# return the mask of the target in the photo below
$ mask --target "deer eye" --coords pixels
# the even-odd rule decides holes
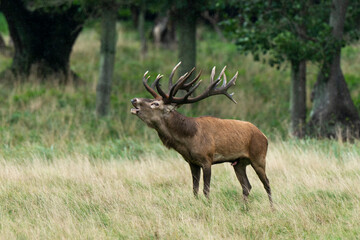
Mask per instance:
[[[151,103],[151,106],[152,108],[160,106],[159,105],[159,103],[158,102],[155,102]]]

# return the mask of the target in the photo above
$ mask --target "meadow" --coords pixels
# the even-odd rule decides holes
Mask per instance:
[[[289,67],[285,64],[278,70],[260,62],[254,62],[251,56],[240,55],[233,44],[219,41],[216,35],[203,26],[198,33],[198,67],[203,70],[202,78],[206,83],[213,65],[219,70],[226,64],[228,78],[239,71],[239,78],[233,91],[238,104],[233,104],[224,97],[213,97],[192,106],[184,106],[178,110],[188,116],[212,115],[217,117],[240,119],[254,122],[268,137],[270,142],[267,160],[267,172],[273,192],[275,211],[271,210],[265,191],[253,170],[248,168],[249,179],[253,187],[246,205],[242,199],[241,188],[229,163],[213,166],[210,202],[201,195],[195,199],[192,194],[190,170],[186,162],[176,152],[163,147],[156,133],[130,114],[130,99],[134,97],[150,97],[141,84],[142,75],[148,69],[153,78],[159,73],[164,74],[164,83],[176,62],[176,50],[156,48],[150,43],[146,60],[140,61],[138,35],[126,24],[118,24],[119,33],[110,114],[101,120],[95,116],[95,96],[98,73],[99,36],[96,26],[84,30],[75,44],[71,60],[71,68],[84,80],[80,85],[68,84],[64,86],[49,83],[42,83],[31,77],[29,82],[0,82],[0,239],[356,239],[360,234],[360,142],[347,143],[340,140],[312,139],[297,140],[288,135],[289,117]],[[360,44],[354,44],[343,49],[343,70],[354,100],[359,110],[360,100],[360,63]],[[316,77],[317,67],[310,64],[308,74],[308,95]],[[10,65],[11,58],[0,55],[0,71]]]

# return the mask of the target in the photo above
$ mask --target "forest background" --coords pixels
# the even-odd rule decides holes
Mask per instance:
[[[5,44],[0,45],[0,163],[0,219],[0,238],[155,238],[205,239],[232,238],[354,238],[360,233],[358,212],[359,208],[360,153],[358,139],[358,114],[360,107],[360,46],[358,41],[359,3],[355,1],[348,3],[341,36],[336,35],[334,20],[341,12],[335,12],[340,1],[274,1],[272,6],[257,2],[200,1],[196,7],[185,1],[65,1],[0,1],[0,32]],[[176,152],[164,148],[155,132],[129,113],[132,97],[149,97],[141,82],[144,72],[148,70],[153,80],[158,73],[164,74],[164,85],[172,69],[181,59],[185,68],[179,70],[186,73],[193,65],[202,70],[203,82],[209,81],[211,68],[216,65],[218,70],[226,65],[228,77],[239,71],[237,83],[233,88],[236,105],[220,95],[190,106],[182,106],[178,111],[188,116],[212,115],[218,117],[251,121],[269,137],[268,174],[274,192],[275,212],[270,209],[263,189],[255,174],[251,170],[249,176],[253,189],[247,206],[241,199],[241,189],[230,165],[215,166],[211,201],[192,198],[190,171],[187,165]],[[316,118],[316,113],[322,104],[315,104],[325,96],[331,96],[330,102],[345,102],[339,106],[330,105],[331,112],[325,124]],[[168,18],[166,34],[156,43],[153,28],[164,18]],[[344,78],[330,78],[337,53]],[[182,20],[180,24],[173,19],[192,19],[188,25],[195,28],[195,34]],[[16,13],[21,9],[27,18],[22,22]],[[350,105],[349,115],[336,113]],[[66,36],[70,32],[67,48],[64,39],[55,36]],[[11,3],[19,4],[11,15]],[[55,26],[64,26],[55,35]],[[351,102],[342,93],[348,91]],[[20,26],[25,26],[23,33],[18,33]],[[305,12],[304,5],[313,6]],[[193,46],[182,45],[193,41]],[[300,88],[294,83],[303,83]],[[115,34],[105,35],[113,30]]]

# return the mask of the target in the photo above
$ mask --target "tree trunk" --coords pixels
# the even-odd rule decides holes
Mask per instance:
[[[1,34],[0,35],[0,49],[2,49],[6,47],[6,45],[4,40]]]
[[[138,19],[138,28],[140,39],[141,44],[140,51],[141,60],[144,60],[146,56],[147,51],[147,47],[145,33],[145,9],[146,11],[145,5],[145,1],[141,1],[140,5],[140,9]]]
[[[0,8],[6,18],[8,24],[10,35],[14,44],[15,52],[11,68],[13,73],[28,76],[33,69],[36,70],[36,75],[43,79],[50,75],[54,75],[63,76],[62,80],[66,80],[70,73],[69,64],[69,60],[73,45],[82,28],[82,23],[86,20],[77,6],[71,6],[61,11],[59,7],[45,11],[40,9],[34,10],[27,10],[25,3],[21,0],[2,0],[0,3]]]
[[[313,133],[321,137],[337,137],[346,138],[359,137],[360,118],[352,100],[340,67],[341,45],[338,43],[335,47],[335,53],[330,60],[325,62],[318,76],[313,92],[313,107],[310,116],[309,126]],[[343,34],[346,11],[348,5],[348,1],[338,0],[333,0],[333,4],[330,16],[330,24],[333,28],[332,33],[332,37],[339,42],[342,40]]]
[[[291,134],[296,137],[303,138],[305,134],[306,109],[306,61],[299,61],[301,62],[291,61],[291,97],[290,101],[291,109]]]
[[[117,35],[116,34],[116,11],[109,9],[104,9],[101,21],[101,38],[100,61],[100,73],[96,91],[97,92],[96,101],[96,111],[99,116],[104,116],[108,114],[110,106],[110,97],[115,57]]]
[[[188,0],[186,7],[177,10],[176,18],[176,22],[178,39],[178,48],[179,60],[183,63],[180,65],[179,72],[180,76],[188,72],[194,67],[196,66],[196,22],[197,16],[196,12],[195,7],[192,6],[193,2]]]

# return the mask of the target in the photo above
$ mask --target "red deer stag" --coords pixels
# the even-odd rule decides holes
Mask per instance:
[[[213,95],[223,94],[236,103],[231,94],[226,91],[235,84],[238,73],[227,83],[225,73],[225,66],[215,81],[215,66],[212,70],[211,77],[211,83],[203,93],[195,97],[190,97],[201,82],[196,83],[199,78],[201,73],[191,81],[187,81],[195,68],[190,71],[179,78],[177,82],[173,84],[172,79],[176,70],[181,62],[174,67],[169,78],[169,92],[165,93],[162,89],[159,82],[163,75],[158,75],[151,87],[148,84],[147,72],[144,74],[143,83],[147,91],[151,93],[154,99],[140,98],[135,98],[131,100],[133,107],[130,113],[136,115],[150,127],[155,129],[164,145],[169,148],[173,148],[182,155],[185,160],[189,163],[192,175],[193,183],[193,191],[196,197],[199,189],[200,171],[202,168],[204,185],[203,192],[207,198],[210,192],[211,166],[218,163],[229,162],[233,165],[236,175],[243,189],[243,196],[246,201],[252,187],[249,182],[246,172],[246,166],[250,164],[254,169],[264,186],[272,206],[271,190],[268,179],[265,172],[266,158],[268,143],[267,139],[263,133],[255,126],[248,122],[236,120],[226,120],[207,116],[192,118],[184,116],[177,112],[175,108],[183,104],[189,104],[197,102]],[[182,97],[174,97],[180,89],[188,92]],[[222,86],[218,86],[222,78],[223,80]]]

